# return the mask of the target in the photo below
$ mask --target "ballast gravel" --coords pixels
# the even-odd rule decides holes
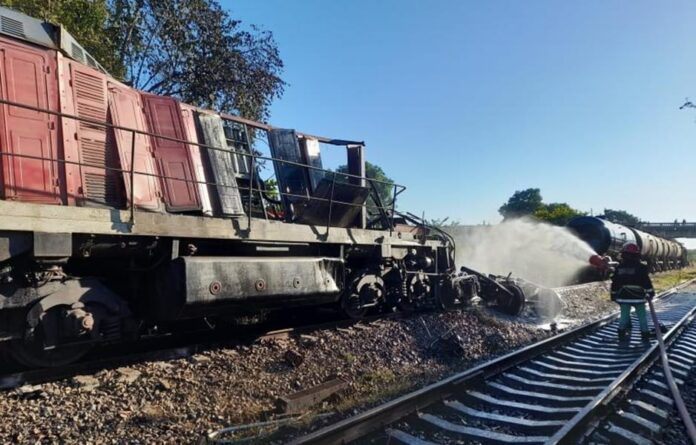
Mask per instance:
[[[207,432],[239,424],[258,422],[275,416],[277,399],[337,377],[349,382],[346,389],[314,408],[313,413],[325,413],[324,422],[351,415],[457,371],[546,337],[550,332],[533,324],[499,318],[486,308],[470,308],[446,313],[425,313],[401,319],[384,319],[348,329],[322,329],[303,336],[271,340],[249,346],[219,347],[182,359],[141,363],[122,368],[101,370],[97,373],[0,393],[0,443],[57,443],[104,444],[199,443]],[[598,314],[582,305],[593,306],[600,297],[594,295],[586,302],[579,295],[570,307],[583,309],[568,315],[574,319]],[[321,426],[321,421],[303,425],[308,430]]]
[[[684,425],[680,416],[673,406],[671,415],[661,437],[661,443],[673,445],[692,445]],[[696,370],[693,367],[688,377],[684,381],[684,385],[679,387],[681,395],[692,420],[696,419]]]
[[[566,319],[573,320],[580,322],[585,322],[593,320],[617,311],[619,306],[609,298],[609,282],[595,282],[577,286],[573,286],[557,289],[557,293],[565,305],[561,316]]]

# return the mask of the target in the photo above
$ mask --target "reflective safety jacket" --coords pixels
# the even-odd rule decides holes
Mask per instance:
[[[612,276],[611,293],[612,300],[621,304],[641,304],[645,302],[645,298],[654,296],[654,289],[649,275],[647,266],[641,262],[635,262],[621,262],[616,268]]]

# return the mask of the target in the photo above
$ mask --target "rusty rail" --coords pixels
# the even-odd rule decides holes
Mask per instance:
[[[568,344],[581,336],[607,325],[618,318],[619,313],[612,313],[602,318],[545,339],[458,373],[358,414],[294,439],[287,445],[316,445],[345,444],[363,439],[369,434],[381,429],[394,422],[444,399],[465,388],[474,386],[488,379],[557,347]],[[605,406],[601,403],[607,396],[617,394],[609,386],[600,396],[572,419],[547,443],[568,443],[564,441],[586,424],[588,419],[596,414],[596,409]],[[664,298],[685,287],[695,283],[696,278],[684,281],[676,286],[657,295],[656,299]],[[658,345],[654,345],[638,360],[642,362],[653,355]],[[692,308],[681,322],[685,322],[696,316],[696,308]],[[628,383],[629,370],[620,375],[621,380],[618,384],[623,385]],[[676,324],[670,331],[671,338],[683,325]],[[638,370],[637,365],[631,372]]]

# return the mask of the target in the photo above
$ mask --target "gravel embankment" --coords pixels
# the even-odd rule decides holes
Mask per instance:
[[[673,407],[672,414],[669,418],[668,423],[663,432],[661,443],[673,445],[692,445],[690,439],[688,438],[686,429],[676,409]],[[683,399],[692,419],[696,421],[696,369],[693,367],[688,377],[684,381],[684,385],[679,388]]]
[[[618,310],[618,305],[610,300],[609,293],[609,282],[597,282],[575,287],[568,287],[560,289],[557,292],[562,301],[566,304],[561,316],[566,319],[581,322],[585,322],[593,320],[609,314]]]
[[[310,336],[269,341],[251,346],[217,348],[184,359],[139,364],[19,390],[0,393],[0,443],[193,443],[206,432],[235,424],[262,420],[274,411],[277,398],[321,383],[336,375],[348,381],[347,389],[317,408],[319,412],[331,413],[331,420],[351,415],[385,400],[469,367],[476,363],[544,338],[549,332],[533,324],[498,318],[489,310],[473,308],[445,313],[428,313],[404,319],[381,320],[367,327],[346,330],[328,329],[313,332]],[[561,296],[567,304],[566,318],[587,319],[612,310],[613,304],[603,305],[598,291],[589,297],[580,292],[568,291]]]
[[[434,380],[453,370],[539,339],[544,334],[535,328],[511,322],[494,320],[476,309],[446,313],[433,313],[402,320],[384,320],[366,329],[328,330],[313,333],[312,337],[271,341],[249,347],[222,348],[201,353],[186,359],[140,364],[43,385],[25,394],[18,390],[0,394],[0,439],[12,443],[62,442],[90,443],[117,443],[194,442],[203,432],[242,422],[257,421],[273,409],[277,398],[318,384],[335,375],[348,380],[349,386],[342,397],[325,406],[326,410],[340,410],[344,415],[353,413],[354,405],[374,403],[384,397],[410,389],[415,385]],[[302,363],[294,367],[287,358],[289,350],[302,357]]]

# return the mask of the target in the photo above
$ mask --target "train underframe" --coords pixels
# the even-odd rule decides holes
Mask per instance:
[[[453,240],[445,233],[397,210],[397,198],[406,187],[368,176],[364,141],[316,136],[182,103],[177,99],[136,90],[109,75],[64,28],[0,7],[0,17],[22,33],[0,29],[0,48],[6,55],[0,74],[6,84],[0,97],[0,150],[4,156],[0,178],[0,344],[18,361],[29,366],[56,366],[76,360],[96,344],[133,338],[153,328],[164,329],[190,320],[219,319],[291,307],[332,305],[349,317],[359,318],[370,312],[459,307],[477,295],[513,314],[525,304],[510,280],[455,269]],[[346,161],[336,170],[325,168],[321,153],[341,147]]]
[[[223,324],[235,317],[294,307],[333,306],[348,317],[359,318],[371,313],[398,310],[448,309],[464,306],[477,295],[511,313],[521,311],[525,295],[510,296],[517,291],[512,283],[495,286],[484,276],[454,269],[450,246],[430,243],[390,246],[386,255],[384,246],[323,243],[294,243],[188,238],[23,232],[6,231],[1,236],[4,259],[0,276],[0,343],[14,360],[27,367],[61,366],[77,360],[98,344],[133,340],[155,328],[165,332],[188,320],[204,319]]]

